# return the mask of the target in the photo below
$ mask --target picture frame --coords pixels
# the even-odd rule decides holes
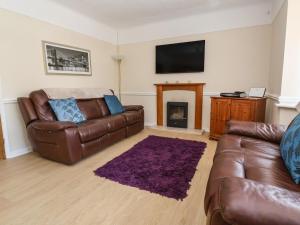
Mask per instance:
[[[256,97],[260,98],[264,97],[266,90],[266,88],[251,88],[249,93],[249,97]]]
[[[50,42],[46,41],[42,41],[44,59],[45,71],[47,75],[73,75],[90,76],[92,75],[91,58],[91,52],[88,50],[71,46]]]

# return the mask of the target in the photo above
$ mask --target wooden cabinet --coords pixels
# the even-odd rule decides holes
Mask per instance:
[[[224,134],[226,127],[227,121],[232,120],[251,121],[264,122],[265,118],[266,98],[237,98],[215,97],[211,97],[211,110],[210,133],[210,139],[217,139]]]

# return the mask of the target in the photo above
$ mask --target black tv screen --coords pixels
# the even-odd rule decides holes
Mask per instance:
[[[204,71],[205,51],[205,39],[200,41],[196,41],[180,43],[171,44],[163,45],[156,46],[156,74],[179,73],[185,73],[202,72]]]

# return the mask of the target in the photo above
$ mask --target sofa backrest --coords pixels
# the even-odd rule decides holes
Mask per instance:
[[[98,98],[100,99],[77,99],[77,102],[78,106],[80,109],[85,115],[87,119],[88,120],[92,119],[101,118],[110,114],[107,106],[103,98]]]
[[[37,116],[39,120],[54,121],[56,120],[56,117],[50,106],[49,102],[48,104],[49,99],[45,92],[42,90],[39,90],[31,92],[29,96],[32,101],[34,107],[37,114]]]
[[[36,113],[32,102],[30,98],[28,97],[22,97],[18,98],[18,104],[22,115],[26,126],[30,124],[32,122],[36,120],[38,120],[37,114]]]
[[[30,93],[29,98],[25,97],[18,98],[19,105],[23,118],[25,122],[26,126],[35,120],[40,120],[53,121],[57,120],[55,115],[48,102],[49,99],[46,93],[42,90],[38,90]],[[94,98],[92,99],[77,99],[77,102],[80,109],[85,115],[88,120],[93,119],[101,118],[110,115],[109,110],[103,98]]]

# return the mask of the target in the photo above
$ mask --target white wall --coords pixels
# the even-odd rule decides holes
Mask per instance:
[[[287,10],[287,1],[282,7],[272,24],[272,35],[271,58],[270,66],[269,87],[269,93],[279,96],[280,96],[281,92],[282,75],[283,69],[284,56],[285,46],[286,28]]]
[[[286,28],[287,12],[287,2],[285,2],[279,10],[277,15],[274,19],[272,25],[272,40],[270,60],[270,69],[269,80],[268,91],[274,98],[269,100],[266,114],[266,118],[267,122],[272,123],[280,123],[280,109],[276,106],[279,102],[279,98],[281,94],[282,77],[283,69],[284,56],[285,44]]]
[[[300,79],[300,68],[299,64],[300,60],[300,35],[299,24],[300,18],[299,14],[300,6],[300,2],[296,0],[285,1],[272,25],[272,47],[270,68],[269,89],[275,98],[269,102],[269,105],[267,113],[268,122],[277,123],[288,125],[297,113],[296,106],[300,100],[300,91],[299,87]]]
[[[156,124],[155,90],[154,83],[169,82],[202,82],[206,83],[204,90],[203,127],[207,130],[209,129],[210,113],[210,95],[222,92],[240,90],[248,91],[252,87],[267,87],[270,61],[271,35],[271,25],[259,26],[222,31],[203,34],[193,35],[142,42],[120,45],[120,52],[125,58],[122,64],[122,80],[123,102],[126,104],[135,102],[145,104],[145,121],[149,124]],[[192,41],[195,40],[206,40],[205,73],[166,75],[159,75],[155,74],[155,45],[187,41]],[[183,98],[184,92],[178,92],[171,97],[175,100],[177,95],[178,100]],[[191,96],[187,95],[185,100],[190,101]]]
[[[25,16],[4,10],[0,10],[0,19],[1,41],[0,43],[1,79],[2,114],[3,123],[6,133],[6,149],[8,157],[21,154],[29,150],[29,144],[27,140],[23,122],[18,108],[16,102],[16,98],[22,96],[27,96],[33,90],[49,87],[92,87],[117,88],[117,67],[111,56],[116,53],[116,46],[107,42],[78,33]],[[54,42],[87,49],[91,51],[92,72],[92,76],[74,76],[46,75],[44,69],[42,45],[42,40]]]
[[[299,27],[300,19],[300,13],[299,15],[300,7],[300,0],[288,0],[287,18],[286,33],[285,41],[284,64],[283,73],[281,95],[288,97],[298,97],[300,100],[300,90],[299,86],[300,82],[300,25]]]

